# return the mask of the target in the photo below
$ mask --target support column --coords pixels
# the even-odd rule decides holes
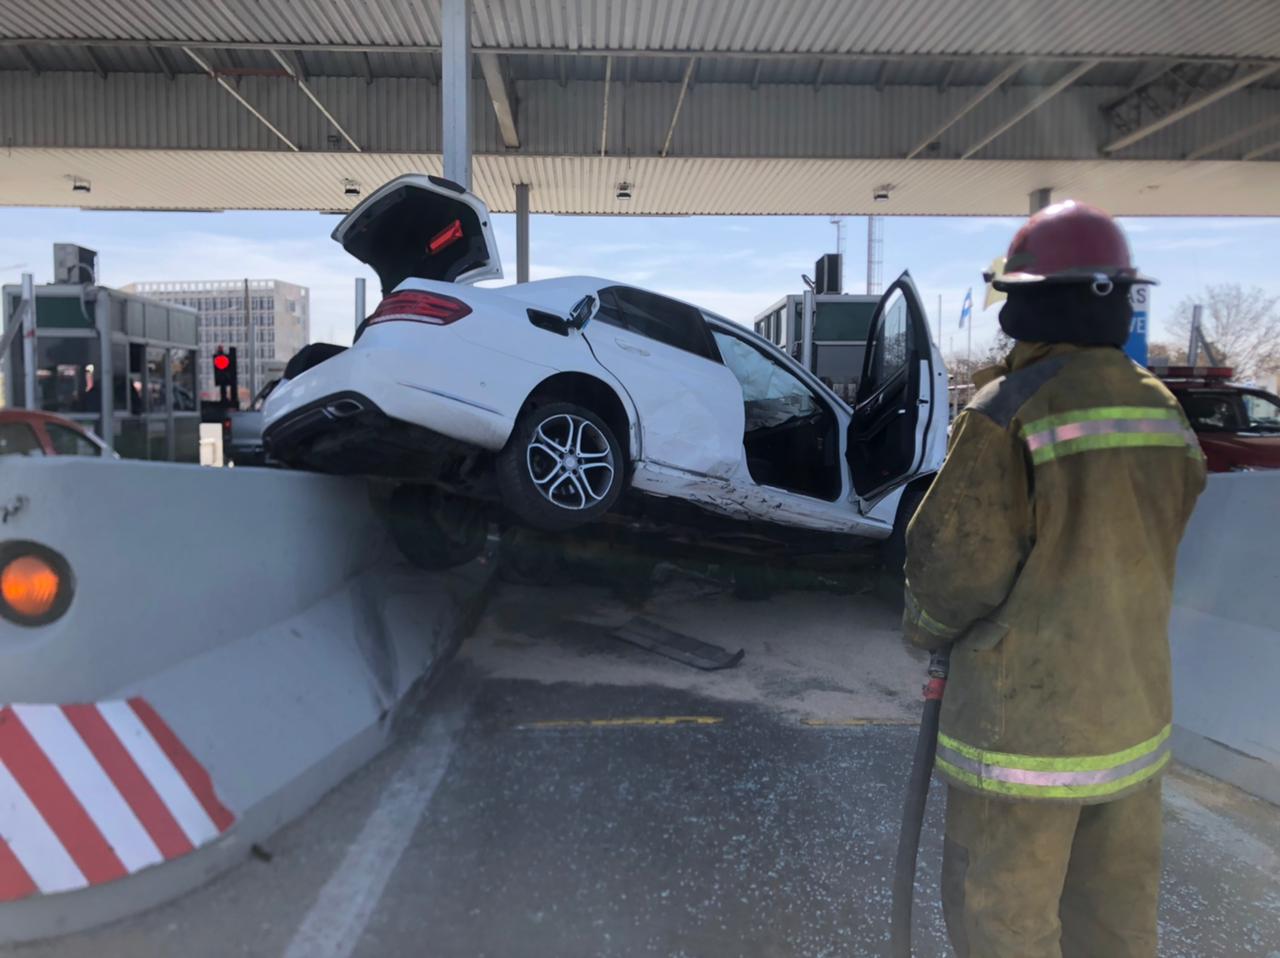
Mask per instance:
[[[442,62],[441,103],[444,176],[467,189],[471,186],[470,61],[470,0],[442,0]]]
[[[1032,191],[1029,195],[1029,213],[1033,215],[1051,204],[1051,188],[1040,188]]]
[[[516,214],[516,239],[517,283],[524,283],[529,281],[529,184],[525,183],[515,184]]]
[[[366,316],[366,281],[363,277],[355,278],[355,299],[354,308],[355,328],[359,328]]]
[[[112,350],[113,332],[111,323],[110,296],[106,289],[98,289],[94,309],[95,323],[98,332],[100,353],[97,371],[100,421],[99,436],[109,449],[114,451],[114,375]]]
[[[31,410],[36,409],[36,350],[37,310],[32,273],[23,273],[21,277],[21,295],[24,308],[23,312],[22,343],[23,367],[23,386],[24,408]]]

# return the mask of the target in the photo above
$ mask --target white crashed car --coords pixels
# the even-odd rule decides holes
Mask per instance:
[[[706,520],[707,530],[750,526],[752,535],[824,534],[889,539],[944,457],[947,423],[945,372],[912,281],[905,273],[884,294],[873,323],[854,409],[795,361],[747,328],[689,304],[606,278],[568,277],[487,289],[470,284],[502,274],[487,210],[480,198],[441,178],[414,174],[394,179],[371,195],[339,224],[332,237],[378,273],[385,296],[348,348],[313,346],[297,356],[265,404],[264,437],[271,457],[291,467],[410,480],[396,507],[414,520],[398,524],[400,546],[423,565],[444,565],[470,558],[480,547],[493,504],[535,529],[566,530],[620,510],[661,514],[665,505]]]

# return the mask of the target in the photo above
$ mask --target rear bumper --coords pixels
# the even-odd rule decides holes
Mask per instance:
[[[425,337],[422,329],[373,329],[366,332],[357,345],[320,363],[282,384],[268,398],[265,413],[268,433],[281,423],[347,392],[359,395],[388,417],[494,452],[505,445],[527,392],[519,389],[530,376],[520,361],[466,341],[446,328],[431,327]]]
[[[431,481],[463,482],[470,466],[486,454],[481,448],[387,415],[368,396],[352,391],[344,391],[317,399],[277,419],[263,432],[267,456],[282,463],[333,474],[364,475]]]

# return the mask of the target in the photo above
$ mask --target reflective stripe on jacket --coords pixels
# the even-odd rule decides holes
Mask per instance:
[[[1000,377],[983,388],[955,422],[948,458],[908,529],[904,626],[912,642],[929,649],[954,641],[950,679],[943,704],[937,770],[951,784],[997,797],[1095,802],[1118,798],[1161,772],[1170,759],[1171,700],[1167,633],[1177,546],[1204,480],[1203,455],[1173,395],[1117,349],[1019,343]]]

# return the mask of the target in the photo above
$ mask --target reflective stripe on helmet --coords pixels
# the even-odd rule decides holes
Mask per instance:
[[[1199,445],[1194,433],[1190,431],[1178,410],[1165,407],[1142,407],[1118,406],[1080,410],[1039,419],[1024,426],[1020,433],[1031,452],[1033,463],[1038,464],[1077,453],[1102,449],[1145,447],[1188,447],[1193,456],[1199,454]]]
[[[909,584],[904,591],[904,602],[908,619],[914,625],[936,636],[946,639],[953,639],[960,635],[963,630],[946,625],[929,615],[920,605],[910,590]]]
[[[1105,755],[1062,757],[1031,756],[989,751],[973,747],[941,733],[938,738],[937,768],[946,776],[977,791],[1019,798],[1096,799],[1118,794],[1156,775],[1172,759],[1169,740],[1171,726],[1166,725],[1157,735],[1128,749]]]

